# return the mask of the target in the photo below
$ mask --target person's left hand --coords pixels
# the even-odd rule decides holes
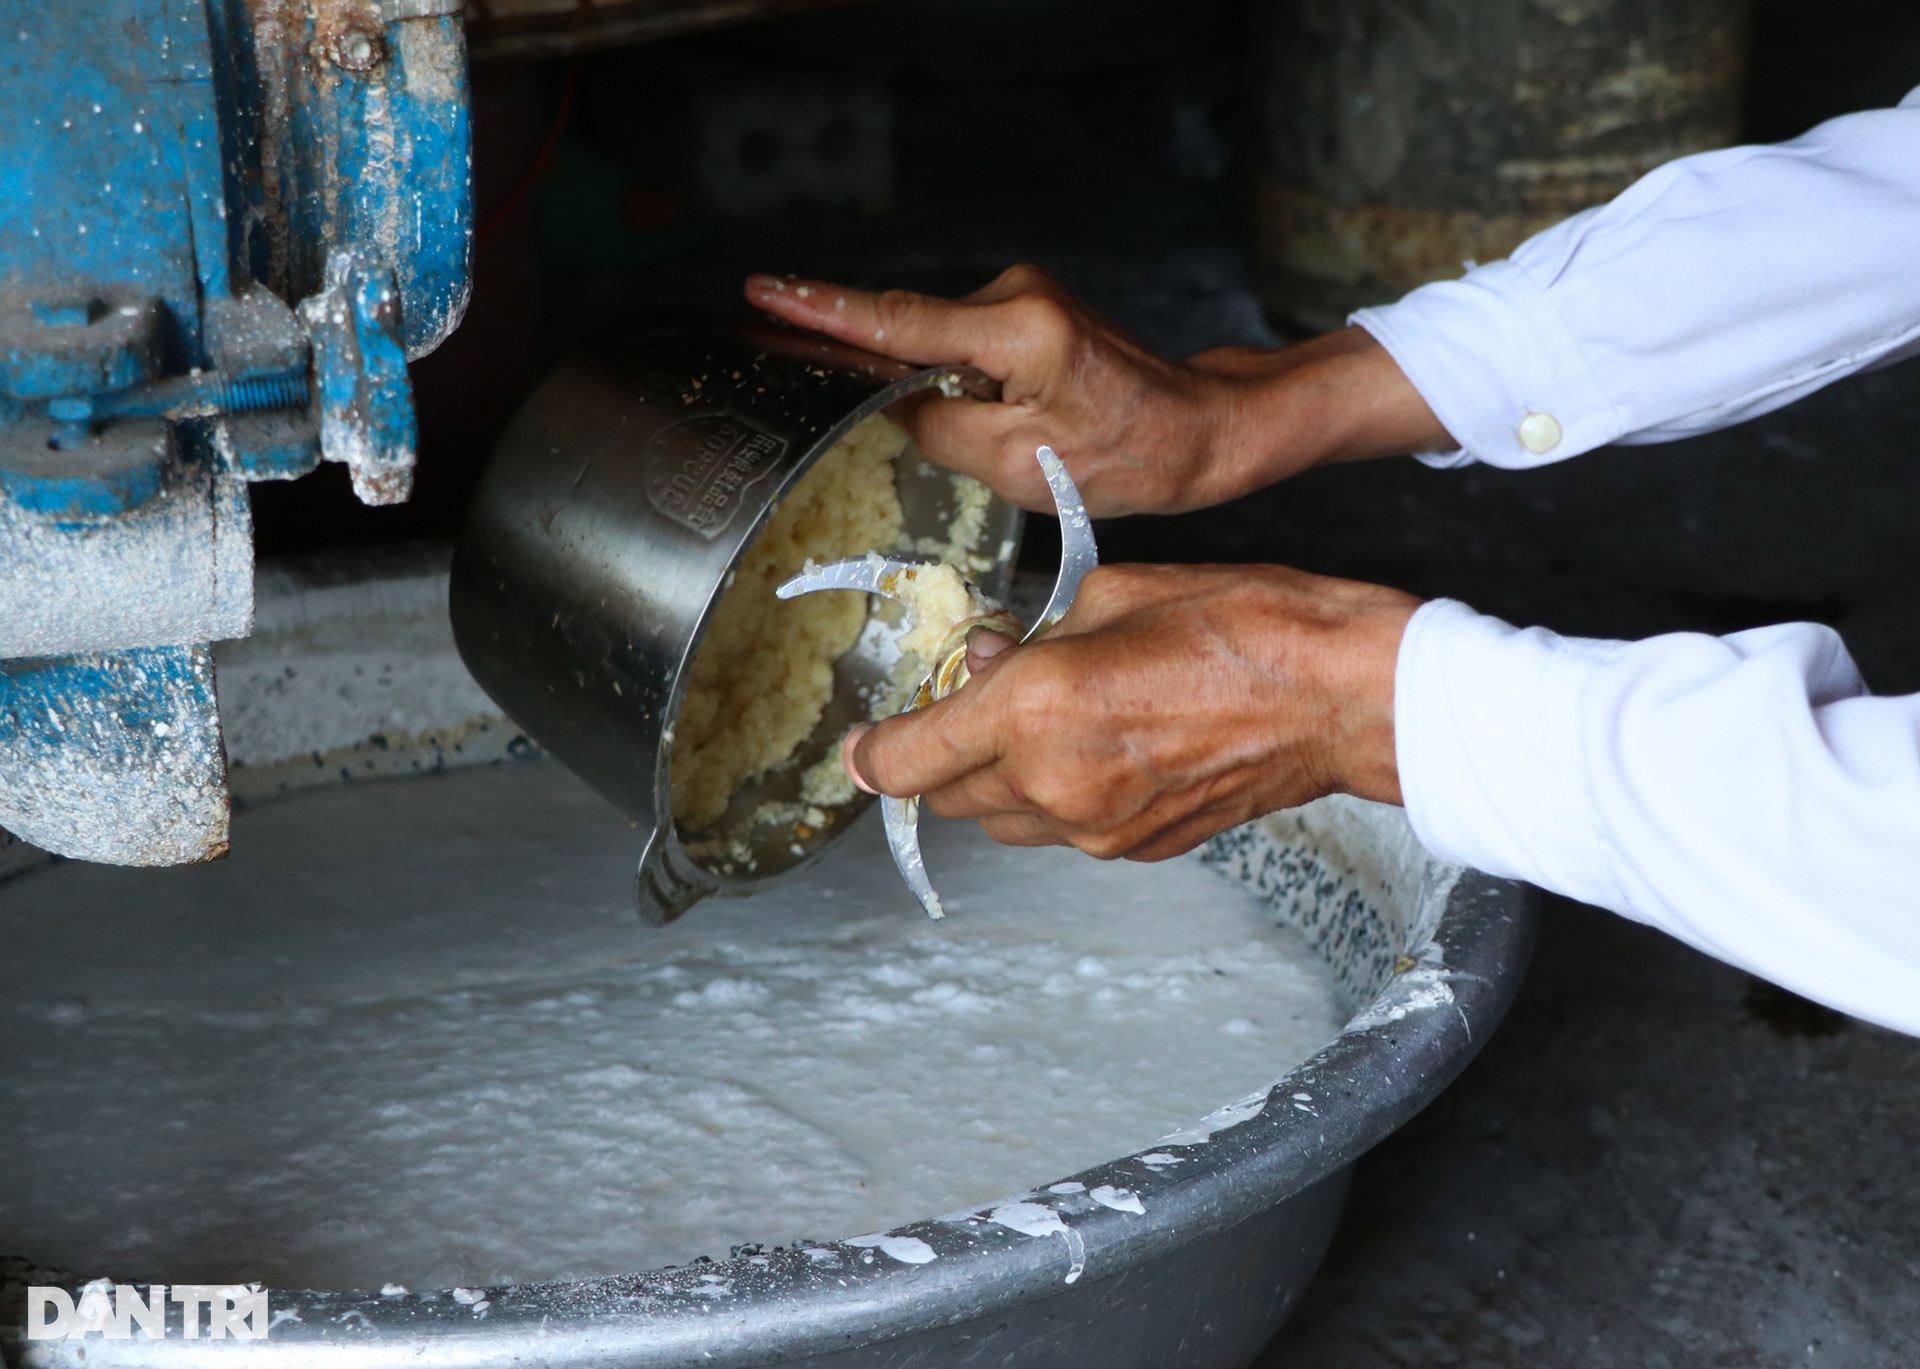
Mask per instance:
[[[1051,512],[1052,499],[1033,457],[1039,444],[1056,447],[1094,517],[1191,510],[1220,503],[1321,462],[1455,446],[1384,347],[1355,326],[1279,350],[1224,346],[1177,363],[1156,356],[1034,266],[1017,266],[958,302],[899,290],[874,293],[818,282],[755,275],[746,282],[747,299],[786,322],[921,366],[970,364],[1003,384],[998,404],[923,392],[895,407],[926,459],[977,479],[1022,508]]]
[[[1393,678],[1400,637],[1419,601],[1397,591],[1269,566],[1113,566],[1089,574],[1069,615],[1046,636],[1023,646],[983,634],[969,655],[970,683],[928,708],[855,730],[844,747],[849,773],[868,791],[922,799],[937,815],[979,818],[988,835],[1006,844],[1069,844],[1097,857],[1160,860],[1187,851],[1222,829],[1338,790],[1394,803],[1400,798],[1394,755]]]
[[[1017,266],[958,302],[899,290],[874,293],[819,282],[754,276],[746,284],[747,298],[758,307],[788,322],[921,366],[961,363],[976,367],[1003,384],[999,403],[925,393],[895,408],[925,458],[983,481],[1004,497],[1029,509],[1051,511],[1051,497],[1032,455],[1040,444],[1059,448],[1093,516],[1104,517],[1217,502],[1209,459],[1235,383],[1155,356],[1035,267]]]

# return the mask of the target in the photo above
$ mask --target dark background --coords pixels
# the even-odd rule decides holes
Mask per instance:
[[[875,21],[885,4],[581,59],[475,74],[477,191],[483,219],[525,177],[572,79],[566,141],[618,172],[636,263],[583,269],[542,246],[539,193],[492,227],[478,248],[474,302],[462,331],[414,370],[423,423],[417,499],[401,509],[360,509],[338,467],[291,486],[253,487],[263,555],[355,542],[450,537],[489,446],[553,355],[662,300],[730,301],[753,268],[952,293],[972,289],[1015,260],[1037,261],[1163,353],[1277,340],[1251,296],[1240,183],[1243,81],[1232,5],[1188,4],[1172,25],[1106,23],[1078,0],[1032,0],[1029,33],[983,26],[961,42]],[[1910,1366],[1920,1363],[1920,1044],[1814,1008],[1611,915],[1548,898],[1537,961],[1509,1022],[1456,1087],[1359,1166],[1349,1212],[1321,1278],[1262,1366],[1353,1369],[1411,1366]],[[1457,597],[1518,622],[1611,637],[1811,619],[1837,626],[1878,691],[1920,691],[1920,364],[1847,380],[1774,416],[1692,442],[1602,451],[1540,472],[1429,471],[1405,459],[1324,470],[1201,515],[1116,521],[1099,530],[1108,559],[1275,561]],[[693,203],[687,108],[702,90],[794,71],[884,84],[892,96],[897,173],[887,197],[840,211],[798,210],[743,222],[705,218]],[[1755,29],[1746,129],[1753,140],[1788,138],[1830,115],[1894,102],[1920,81],[1920,7],[1911,0],[1763,0]],[[1045,520],[1035,520],[1025,558],[1051,566]]]

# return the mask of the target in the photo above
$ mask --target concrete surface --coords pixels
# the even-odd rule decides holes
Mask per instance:
[[[1361,1162],[1336,1241],[1317,1281],[1258,1369],[1409,1369],[1413,1366],[1638,1369],[1821,1365],[1892,1369],[1920,1363],[1920,1194],[1912,1180],[1913,1138],[1920,1133],[1920,1042],[1839,1018],[1697,955],[1660,934],[1561,900],[1548,900],[1535,964],[1514,1011],[1480,1058],[1436,1104]]]

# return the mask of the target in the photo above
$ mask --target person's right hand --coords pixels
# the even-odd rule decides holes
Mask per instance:
[[[971,364],[1003,383],[1000,404],[926,395],[904,415],[926,458],[975,477],[1024,508],[1051,511],[1052,502],[1033,458],[1036,447],[1048,443],[1061,454],[1094,516],[1183,511],[1223,502],[1319,462],[1448,446],[1434,416],[1383,349],[1365,332],[1352,328],[1285,349],[1224,348],[1176,364],[1157,357],[1034,267],[1018,265],[961,302],[900,291],[876,293],[811,281],[754,276],[745,285],[750,302],[790,323],[919,365]]]
[[[1338,791],[1386,802],[1401,802],[1395,737],[1394,692],[1399,644],[1419,601],[1396,590],[1311,575],[1277,566],[1121,566],[1091,571],[1066,617],[1051,631],[1023,645],[987,632],[968,643],[969,682],[943,700],[850,732],[841,752],[850,778],[869,792],[914,796],[940,816],[979,819],[990,838],[1015,845],[1068,844],[1101,858],[1161,860],[1185,851],[1231,826]]]

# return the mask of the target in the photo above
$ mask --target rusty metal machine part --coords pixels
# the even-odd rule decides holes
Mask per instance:
[[[1629,0],[1608,4],[1489,0],[1256,0],[1254,54],[1259,149],[1251,180],[1256,255],[1264,303],[1278,322],[1316,333],[1341,326],[1352,309],[1389,301],[1422,283],[1460,275],[1463,262],[1501,259],[1529,235],[1613,195],[1664,161],[1732,142],[1738,134],[1750,0]]]
[[[1061,529],[1062,551],[1060,564],[1050,598],[1030,629],[988,599],[989,611],[955,625],[935,653],[931,672],[912,691],[903,712],[918,709],[958,691],[969,681],[967,658],[972,631],[983,628],[1005,632],[1025,643],[1054,627],[1070,610],[1083,578],[1099,563],[1091,523],[1077,487],[1052,447],[1039,446],[1035,455],[1054,499]],[[782,599],[824,590],[858,589],[896,600],[913,612],[914,599],[904,591],[902,581],[915,573],[914,561],[871,554],[810,568],[781,585],[777,592]],[[890,851],[903,878],[929,917],[938,921],[946,914],[927,874],[918,835],[919,797],[880,797]]]
[[[862,418],[920,390],[996,399],[994,382],[967,368],[921,369],[771,324],[694,321],[646,328],[596,347],[563,364],[538,388],[502,437],[476,493],[455,559],[450,600],[456,639],[473,676],[523,729],[624,811],[644,835],[637,890],[642,917],[667,922],[706,895],[747,893],[810,859],[834,841],[872,800],[858,793],[804,833],[759,818],[799,799],[800,771],[830,754],[847,728],[867,716],[867,700],[888,687],[895,653],[872,631],[836,664],[834,698],[795,761],[739,789],[716,829],[745,844],[742,860],[696,859],[671,818],[670,762],[675,726],[694,656],[727,580],[787,490]],[[958,509],[954,478],[907,454],[895,474],[908,537],[944,539]],[[989,594],[1006,596],[1020,529],[1020,512],[996,500],[989,506],[979,547],[992,566],[980,579]]]
[[[398,503],[410,495],[416,431],[406,361],[433,349],[462,317],[471,241],[466,61],[459,0],[108,0],[80,6],[0,0],[0,514],[0,826],[52,853],[132,865],[204,860],[225,850],[228,795],[207,643],[246,635],[252,623],[252,534],[246,483],[302,476],[324,459],[346,463],[365,502]]]

